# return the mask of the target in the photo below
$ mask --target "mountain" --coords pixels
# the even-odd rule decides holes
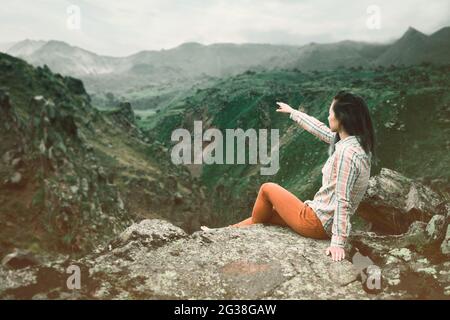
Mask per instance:
[[[14,47],[10,48],[7,53],[24,59],[28,62],[37,66],[41,66],[45,64],[51,67],[51,69],[59,73],[76,77],[87,75],[96,75],[107,74],[115,72],[120,72],[128,67],[122,66],[123,59],[105,56],[101,56],[86,50],[73,46],[71,46],[64,42],[51,40],[46,42],[44,41],[33,42],[27,40],[17,43]]]
[[[444,27],[442,28],[431,35],[430,38],[434,40],[434,41],[438,41],[444,43],[448,43],[448,40],[450,36],[450,27]]]
[[[33,40],[27,39],[16,43],[5,51],[6,52],[11,55],[18,57],[27,57],[31,55],[37,50],[47,43],[46,41],[40,40]]]
[[[429,36],[432,42],[432,46],[429,51],[427,57],[427,61],[439,63],[443,63],[445,62],[450,63],[449,53],[450,51],[450,27],[445,27]]]
[[[15,45],[17,43],[15,42],[2,42],[4,43],[0,43],[0,52],[5,52]]]
[[[449,34],[448,27],[444,28],[432,35],[428,36],[417,30],[411,27],[410,26],[403,36],[389,47],[389,49],[378,57],[373,64],[386,66],[391,64],[398,65],[402,64],[407,65],[418,64],[424,62],[439,64],[446,64],[450,63],[450,37],[444,37]]]
[[[191,178],[187,169],[162,161],[161,157],[168,152],[160,143],[147,139],[136,125],[133,111],[129,103],[114,105],[108,112],[102,112],[94,108],[82,82],[78,79],[53,73],[48,67],[34,67],[22,60],[0,53],[0,140],[0,257],[17,246],[40,253],[55,252],[77,255],[91,249],[93,244],[109,240],[134,220],[144,217],[158,217],[168,219],[189,232],[199,228],[200,224],[215,222],[205,201],[206,189]]]
[[[206,45],[194,42],[184,43],[172,49],[155,51],[142,51],[129,56],[118,58],[98,55],[89,51],[58,41],[37,41],[27,40],[17,43],[8,50],[9,54],[22,57],[34,65],[47,64],[53,71],[74,76],[101,76],[111,74],[121,74],[141,76],[146,75],[149,80],[161,77],[171,79],[178,77],[189,79],[197,77],[203,74],[214,77],[228,76],[243,72],[248,69],[262,67],[267,69],[296,67],[302,69],[331,69],[341,66],[353,66],[366,65],[372,62],[383,65],[399,63],[408,64],[425,61],[436,63],[447,63],[448,60],[440,61],[429,49],[447,52],[449,40],[449,27],[445,27],[429,36],[413,28],[409,27],[402,37],[391,44],[376,44],[346,40],[335,43],[320,44],[316,43],[300,46],[257,44],[243,44],[221,43]],[[436,43],[440,43],[440,48],[436,47]]]
[[[301,47],[295,55],[291,57],[291,62],[282,59],[286,62],[283,64],[279,63],[279,67],[286,68],[297,68],[301,70],[321,70],[334,69],[338,67],[347,67],[366,66],[371,64],[372,60],[385,51],[390,45],[374,44],[346,40],[330,44],[322,44],[312,43],[306,46]]]
[[[331,70],[341,67],[356,67],[402,65],[410,65],[425,62],[442,65],[450,63],[450,46],[449,27],[444,28],[429,36],[411,27],[394,43],[380,44],[346,40],[335,43],[312,43],[302,46],[259,44],[243,44],[221,43],[206,45],[194,42],[188,42],[167,50],[142,51],[126,57],[111,57],[98,55],[92,52],[57,41],[44,42],[26,40],[17,44],[7,52],[22,58],[36,66],[48,65],[54,72],[81,78],[92,97],[93,103],[97,108],[106,108],[108,103],[107,95],[115,94],[116,99],[130,101],[135,109],[160,109],[164,107],[164,101],[175,99],[197,85],[209,85],[218,79],[233,76],[249,70],[253,71],[283,69],[316,70]]]
[[[234,44],[215,44],[206,46],[198,43],[184,43],[177,47],[168,50],[152,51],[143,51],[126,57],[118,58],[97,55],[89,51],[70,45],[61,41],[52,40],[47,42],[26,40],[18,43],[7,51],[8,54],[21,57],[35,65],[47,64],[51,69],[59,73],[77,76],[93,76],[126,72],[130,74],[144,73],[139,67],[148,68],[155,70],[171,67],[179,76],[195,77],[203,73],[212,76],[223,76],[244,71],[249,67],[259,65],[271,57],[282,54],[284,50],[292,50],[296,47],[271,45],[251,44],[238,45]],[[166,77],[164,73],[158,76]]]

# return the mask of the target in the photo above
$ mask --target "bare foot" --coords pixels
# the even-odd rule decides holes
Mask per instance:
[[[230,225],[230,227],[239,228],[249,227],[251,225],[249,224],[245,224],[241,225],[238,223],[239,224]]]

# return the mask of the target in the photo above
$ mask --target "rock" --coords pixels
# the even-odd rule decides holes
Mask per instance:
[[[22,177],[21,173],[17,172],[15,172],[10,179],[11,184],[16,185],[20,184],[21,180],[22,182]]]
[[[409,249],[405,248],[397,249],[399,248],[395,248],[391,250],[390,249],[389,254],[395,257],[397,257],[407,262],[411,261],[411,252]]]
[[[15,251],[5,256],[2,260],[2,265],[8,268],[13,269],[21,269],[30,266],[37,265],[39,264],[39,260],[34,257],[30,252],[23,250],[16,249]]]
[[[426,236],[426,222],[414,222],[407,233],[402,235],[379,236],[369,232],[358,232],[351,237],[351,249],[347,256],[349,260],[334,262],[324,253],[330,241],[304,238],[289,228],[272,225],[258,224],[242,228],[225,227],[199,231],[189,234],[165,220],[147,219],[129,226],[118,238],[79,260],[21,269],[20,277],[0,270],[0,298],[75,299],[398,299],[443,298],[450,281],[447,262],[435,265],[408,246],[411,237]],[[66,286],[67,275],[65,271],[68,265],[77,265],[81,271],[81,288],[74,297]],[[28,286],[32,291],[23,290],[23,286]],[[30,279],[25,284],[19,279]],[[47,279],[56,279],[51,284]]]
[[[446,232],[445,237],[440,247],[441,251],[442,254],[448,257],[450,257],[450,224],[448,224]]]
[[[450,296],[450,286],[447,286],[445,289],[444,295],[445,294],[446,296]]]
[[[181,193],[177,191],[178,192],[175,192],[173,196],[173,200],[175,204],[181,204],[183,202],[183,198],[184,198],[182,194]]]
[[[106,174],[105,170],[101,165],[99,168],[98,166],[98,171],[97,171],[100,178],[105,179],[106,179]]]
[[[221,228],[206,232],[198,231],[189,236],[180,229],[163,220],[151,219],[131,226],[120,236],[122,245],[112,250],[93,264],[92,275],[110,274],[111,271],[124,272],[131,277],[118,283],[113,273],[109,279],[110,286],[120,292],[125,290],[125,285],[134,278],[139,280],[131,291],[132,296],[184,299],[227,298],[243,299],[264,298],[316,298],[323,299],[348,297],[369,298],[358,282],[351,262],[334,263],[324,253],[329,241],[319,241],[301,237],[289,229],[275,226],[256,225],[241,229],[231,228]],[[107,291],[107,297],[98,292],[98,298],[111,298],[111,291]],[[137,241],[140,245],[130,246],[130,242]]]
[[[23,164],[23,162],[21,158],[16,158],[12,160],[11,165],[14,166],[12,167],[16,169],[22,166]]]
[[[384,233],[399,234],[406,232],[413,221],[421,221],[428,222],[436,212],[438,207],[443,201],[442,197],[431,189],[390,169],[382,168],[379,174],[370,178],[368,188],[356,212],[362,217],[372,223],[374,231],[379,231]]]
[[[134,112],[130,103],[128,102],[121,102],[119,105],[119,109],[122,115],[129,121],[134,124],[135,124],[136,121]]]
[[[416,270],[419,272],[420,272],[430,275],[435,275],[437,272],[435,268],[431,267],[428,267],[424,268],[420,268]]]
[[[164,220],[151,219],[142,220],[139,224],[134,224],[128,228],[122,233],[118,237],[120,243],[124,244],[131,241],[138,241],[142,244],[150,246],[157,247],[167,243],[170,241],[176,240],[180,238],[186,237],[187,235],[183,230]]]
[[[39,145],[39,149],[41,154],[44,155],[45,155],[46,151],[46,148],[44,140],[41,140],[40,144]]]
[[[429,222],[426,228],[426,231],[428,235],[432,240],[436,240],[440,238],[443,234],[445,225],[445,217],[442,215],[436,215],[432,217],[432,218]]]
[[[443,209],[444,210],[446,219],[450,219],[450,202],[448,203],[446,203]]]
[[[73,194],[77,194],[79,189],[80,188],[76,185],[74,185],[70,187],[70,189]]]
[[[24,186],[25,185],[25,181],[23,178],[22,174],[19,172],[14,172],[10,178],[6,179],[5,184],[6,186],[14,188],[19,188]]]
[[[120,196],[119,194],[117,197],[118,206],[120,210],[124,210],[125,209],[125,205],[121,197]]]
[[[64,77],[64,82],[69,89],[75,94],[80,95],[87,95],[87,94],[82,81],[78,79],[69,76],[65,76],[67,77]]]
[[[87,179],[86,178],[82,178],[81,181],[81,190],[84,196],[87,197],[87,195],[89,191],[89,184]]]
[[[9,164],[12,158],[12,152],[10,151],[8,151],[3,154],[2,159],[5,164]]]
[[[8,293],[17,290],[22,290],[27,287],[36,283],[36,272],[30,271],[29,268],[18,269],[16,270],[11,269],[0,266],[0,297],[3,299],[17,299],[21,296]]]
[[[409,248],[408,250],[422,251],[422,248],[427,246],[430,242],[425,230],[427,225],[425,222],[415,221],[410,227],[406,233],[399,235],[392,235],[388,236],[378,235],[372,232],[354,231],[350,238],[353,243],[364,248],[374,256],[383,257],[387,256],[391,250],[401,250],[401,248]]]
[[[392,298],[397,295],[407,299],[444,299],[444,290],[450,283],[450,278],[445,271],[449,267],[445,263],[433,265],[418,248],[423,248],[423,242],[429,245],[429,238],[426,231],[426,223],[417,221],[410,226],[407,233],[399,235],[377,235],[372,232],[355,232],[351,237],[351,244],[353,248],[358,250],[365,255],[370,257],[381,270],[383,275],[384,283],[379,298]]]
[[[330,299],[368,299],[372,297],[364,291],[354,267],[350,261],[333,262],[324,252],[330,241],[312,239],[301,237],[289,228],[259,224],[243,228],[219,228],[205,232],[200,230],[190,235],[167,221],[157,219],[142,221],[129,227],[115,241],[87,256],[70,264],[79,266],[82,270],[81,287],[78,293],[79,298],[118,299]],[[65,300],[69,291],[62,280],[58,287],[46,285],[45,279],[66,276],[63,272],[66,267],[53,265],[51,270],[47,268],[43,270],[38,267],[29,270],[30,275],[37,275],[33,291],[28,294],[32,298],[58,297]],[[0,290],[0,298],[4,297],[3,293],[16,294],[24,294],[17,285],[15,291]]]
[[[35,102],[44,102],[45,100],[43,96],[41,95],[37,95],[39,96],[34,96],[33,99]]]
[[[114,117],[114,119],[117,121],[121,124],[126,126],[129,127],[130,125],[133,126],[136,124],[136,120],[134,112],[130,102],[120,102],[117,109],[114,110],[109,113]]]

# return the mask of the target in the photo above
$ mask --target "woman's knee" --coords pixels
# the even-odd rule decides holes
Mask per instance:
[[[262,192],[267,192],[272,188],[276,186],[277,186],[277,184],[272,182],[266,182],[261,185],[260,190]]]

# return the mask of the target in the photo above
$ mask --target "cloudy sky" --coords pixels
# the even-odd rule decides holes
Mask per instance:
[[[265,43],[302,45],[313,41],[323,43],[348,39],[375,42],[388,42],[400,37],[410,25],[428,35],[445,26],[450,25],[450,1],[445,0],[297,0],[99,0],[0,0],[0,44],[28,39],[41,40],[61,40],[103,55],[122,56],[129,55],[141,50],[156,50],[173,48],[184,42],[194,41],[205,44],[229,42],[236,43]]]

